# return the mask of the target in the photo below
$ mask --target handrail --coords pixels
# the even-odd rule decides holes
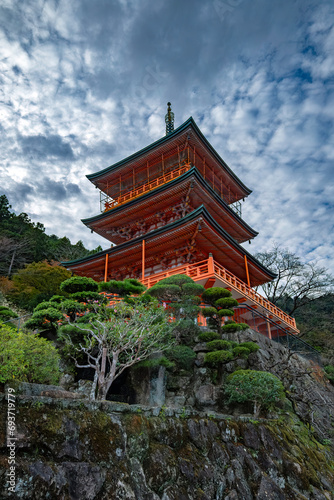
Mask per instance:
[[[191,167],[190,163],[188,163],[175,169],[157,178],[152,181],[146,183],[139,187],[128,192],[109,202],[110,201],[105,202],[105,208],[104,212],[112,209],[117,206],[121,205],[129,201],[153,190],[162,185],[167,183],[183,174],[188,171]]]
[[[218,263],[214,262],[215,274],[222,278],[226,281],[236,290],[242,293],[265,308],[296,329],[296,324],[295,319],[290,316],[268,300],[263,297],[258,293],[240,280],[234,275]]]
[[[240,294],[266,309],[270,313],[274,315],[292,328],[297,333],[298,331],[295,320],[286,313],[266,299],[243,282],[232,273],[228,271],[222,266],[209,257],[210,258],[193,264],[185,264],[141,279],[141,281],[148,289],[158,282],[163,279],[176,274],[186,274],[196,281],[197,280],[214,275],[223,280],[227,285],[240,293]]]

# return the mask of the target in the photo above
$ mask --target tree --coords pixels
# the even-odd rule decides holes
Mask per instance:
[[[20,270],[12,278],[14,288],[8,292],[8,298],[20,307],[31,310],[41,301],[50,299],[55,294],[62,294],[60,288],[60,284],[72,274],[64,268],[54,264],[50,264],[45,261],[36,263],[28,264],[25,268]]]
[[[263,265],[272,271],[277,274],[277,278],[269,283],[264,284],[261,287],[266,297],[275,304],[285,310],[288,314],[292,315],[297,309],[311,301],[316,299],[333,289],[334,279],[325,268],[319,267],[313,263],[303,263],[299,257],[288,250],[275,245],[271,251],[258,253],[256,257]]]
[[[220,334],[222,330],[221,325],[223,317],[230,317],[234,315],[233,307],[237,306],[238,304],[237,300],[232,297],[232,293],[228,290],[224,288],[218,287],[213,287],[204,291],[202,295],[202,300],[210,306],[202,309],[203,315],[210,318],[209,322],[213,328],[217,329],[218,333]]]
[[[4,324],[0,323],[0,382],[5,383],[9,381],[16,380],[24,381],[32,383],[57,383],[60,375],[59,366],[60,357],[56,349],[52,343],[30,332],[26,333],[12,329]]]
[[[96,388],[97,386],[97,399],[105,399],[114,380],[127,368],[147,358],[153,353],[163,351],[169,348],[173,343],[171,335],[171,325],[167,320],[165,309],[155,301],[146,304],[139,301],[134,305],[122,301],[109,308],[99,308],[97,316],[92,318],[86,323],[76,323],[62,327],[59,332],[59,339],[64,342],[70,355],[75,362],[75,366],[79,368],[92,368],[95,372],[91,397],[95,398]],[[83,355],[86,359],[86,363],[79,362]]]
[[[149,289],[146,293],[149,296],[155,297],[161,302],[167,303],[169,309],[173,314],[177,321],[174,326],[174,333],[179,342],[182,338],[182,343],[191,343],[194,336],[199,331],[194,321],[200,311],[199,303],[201,302],[200,297],[205,290],[203,286],[194,282],[191,278],[186,275],[180,274],[163,279]]]
[[[27,264],[44,260],[50,261],[54,260],[58,261],[75,259],[80,258],[103,249],[99,246],[94,250],[88,251],[80,240],[74,246],[67,237],[59,238],[54,235],[48,236],[45,232],[44,226],[39,222],[33,223],[26,212],[18,215],[11,211],[11,207],[6,196],[1,194],[0,199],[0,275],[9,277]]]
[[[228,376],[226,384],[224,388],[225,393],[229,398],[228,403],[237,402],[241,403],[246,402],[253,402],[254,406],[254,416],[256,417],[260,415],[261,408],[267,408],[276,403],[284,397],[284,389],[282,384],[278,377],[268,372],[249,370],[237,370]]]

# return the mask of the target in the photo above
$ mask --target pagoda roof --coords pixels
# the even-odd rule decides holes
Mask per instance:
[[[246,273],[244,263],[244,256],[247,256],[250,280],[252,286],[257,286],[274,279],[276,275],[266,268],[242,247],[222,228],[217,223],[203,205],[182,218],[139,237],[114,247],[83,258],[61,263],[66,267],[77,273],[103,277],[105,257],[108,253],[110,268],[119,269],[125,268],[130,264],[141,262],[141,249],[142,241],[145,240],[145,257],[146,263],[160,253],[167,255],[189,240],[196,232],[196,247],[207,254],[212,253],[216,261],[222,265],[240,279],[246,282]]]
[[[153,214],[171,204],[189,192],[189,197],[193,204],[196,204],[196,208],[204,202],[207,209],[215,218],[220,225],[239,243],[254,238],[258,233],[254,230],[235,212],[228,205],[211,187],[196,168],[192,168],[178,177],[167,183],[122,205],[116,206],[112,209],[90,218],[82,219],[83,223],[98,234],[118,244],[123,239],[118,239],[107,233],[112,225],[122,225],[134,223],[138,220],[138,212],[143,217]],[[166,197],[166,191],[168,191],[168,197]]]
[[[172,132],[133,154],[98,172],[86,175],[87,178],[97,187],[103,191],[106,190],[107,182],[114,174],[122,172],[128,168],[133,168],[138,162],[153,156],[158,152],[167,153],[172,143],[179,145],[183,142],[188,142],[191,147],[195,146],[209,157],[218,170],[226,177],[228,177],[234,188],[238,193],[238,199],[248,196],[252,191],[241,182],[241,181],[234,173],[209,142],[200,130],[194,119],[191,117]],[[189,132],[194,132],[190,137]]]

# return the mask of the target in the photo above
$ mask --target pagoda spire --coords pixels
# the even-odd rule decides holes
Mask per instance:
[[[167,135],[174,131],[174,114],[171,110],[171,104],[169,101],[167,104],[167,114],[165,115],[166,131],[166,135]]]

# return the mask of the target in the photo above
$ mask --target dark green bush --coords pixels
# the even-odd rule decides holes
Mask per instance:
[[[219,364],[229,362],[233,357],[232,351],[220,350],[219,351],[215,351],[207,353],[206,354],[204,360],[206,364],[212,367],[216,367],[220,365]]]
[[[163,356],[159,358],[147,359],[138,363],[133,367],[136,369],[145,368],[149,368],[151,369],[162,366],[168,369],[170,368],[174,368],[175,364],[164,356]]]
[[[233,307],[235,307],[239,305],[238,301],[232,297],[224,297],[226,298],[221,298],[217,300],[216,299],[215,306],[221,307],[224,309],[229,309]]]
[[[261,407],[269,407],[280,400],[284,398],[284,389],[280,380],[274,375],[268,372],[249,370],[238,370],[228,376],[225,388],[225,394],[229,396],[228,403],[238,402],[240,403],[249,401],[254,403],[254,414],[258,415],[260,411]]]
[[[326,365],[324,368],[325,373],[327,377],[333,385],[334,383],[334,366],[332,365]]]
[[[218,311],[218,314],[221,319],[223,317],[226,316],[230,317],[234,315],[234,310],[230,309],[222,309]]]
[[[242,345],[241,345],[234,347],[232,351],[234,357],[239,357],[245,359],[247,359],[250,353],[250,350]]]
[[[0,306],[0,319],[1,321],[5,321],[9,320],[13,318],[17,318],[18,316],[16,313],[7,307],[5,306]]]
[[[227,332],[232,332],[241,331],[249,328],[249,325],[248,325],[244,323],[229,323],[222,326],[222,331]]]
[[[215,307],[206,307],[202,309],[202,312],[203,316],[208,317],[206,316],[210,316],[218,313],[217,312],[217,311]]]
[[[212,287],[214,288],[209,288],[203,292],[202,297],[203,301],[212,304],[217,300],[222,298],[229,297],[232,295],[230,291],[224,288],[216,287]]]
[[[227,350],[231,350],[234,346],[236,343],[225,340],[212,340],[214,341],[207,342],[206,346],[210,351]]]
[[[249,341],[251,342],[243,342],[239,345],[243,346],[241,347],[245,347],[249,350],[250,354],[251,352],[255,352],[259,350],[260,348],[256,343]]]
[[[62,282],[60,286],[60,291],[72,294],[73,293],[85,291],[93,291],[97,292],[98,288],[98,283],[91,278],[85,277],[76,276],[68,279]]]
[[[183,369],[189,371],[190,371],[193,365],[194,359],[196,358],[196,354],[190,347],[183,345],[179,345],[172,348],[165,352],[167,358],[175,363],[179,369]]]
[[[220,338],[220,336],[217,332],[213,332],[209,331],[210,332],[204,332],[199,335],[198,336],[199,340],[203,341],[204,342],[208,342],[214,340],[216,340]]]

